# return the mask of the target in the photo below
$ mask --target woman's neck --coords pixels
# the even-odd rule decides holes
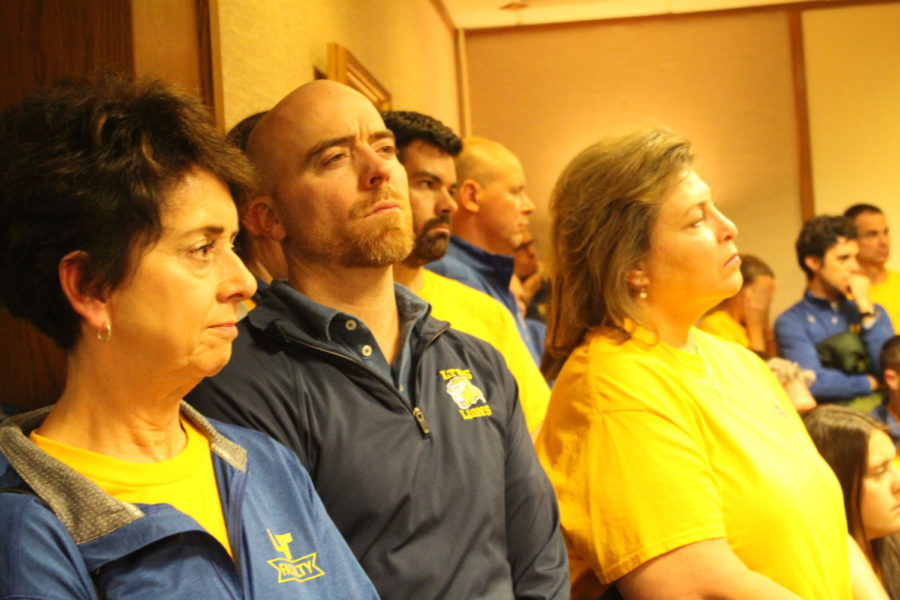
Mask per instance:
[[[186,445],[186,436],[180,425],[180,399],[192,385],[166,391],[155,389],[150,381],[138,381],[112,368],[101,368],[96,361],[74,354],[70,356],[64,392],[39,428],[38,433],[57,442],[131,462],[153,462],[174,458]]]

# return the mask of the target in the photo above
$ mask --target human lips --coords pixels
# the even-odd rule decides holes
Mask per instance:
[[[237,323],[234,321],[225,321],[227,322],[222,322],[211,325],[207,328],[211,330],[211,331],[222,334],[227,336],[236,337],[237,335]]]
[[[384,200],[376,203],[363,217],[368,217],[394,210],[400,210],[401,206],[400,202],[393,200]]]
[[[727,268],[739,267],[741,263],[740,257],[738,253],[733,253],[725,262],[723,266]]]

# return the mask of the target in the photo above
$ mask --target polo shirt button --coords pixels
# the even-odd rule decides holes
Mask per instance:
[[[373,351],[371,346],[367,344],[362,347],[361,352],[364,357],[368,357],[372,354],[372,350]]]
[[[345,322],[345,327],[348,331],[352,331],[356,329],[357,327],[357,322],[354,320],[350,319]]]

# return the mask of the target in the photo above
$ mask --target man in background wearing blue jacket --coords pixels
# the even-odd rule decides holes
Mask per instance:
[[[809,389],[817,401],[851,403],[861,410],[870,410],[879,400],[872,395],[878,387],[878,359],[882,346],[894,334],[891,322],[883,308],[872,302],[869,296],[870,280],[860,272],[857,257],[858,252],[857,233],[852,223],[843,217],[823,215],[812,218],[805,223],[796,242],[797,259],[809,282],[803,298],[776,319],[775,331],[780,353],[784,357],[815,373],[816,379]]]
[[[230,364],[217,376],[202,383],[187,399],[208,415],[265,431],[294,450],[309,471],[327,509],[383,598],[567,598],[569,591],[566,558],[552,489],[535,456],[518,401],[516,384],[496,350],[429,317],[429,305],[393,281],[391,265],[409,255],[414,242],[406,173],[397,159],[394,138],[371,103],[352,89],[330,81],[315,81],[291,93],[260,121],[249,140],[248,154],[263,174],[262,196],[269,207],[268,235],[282,242],[288,264],[288,280],[275,282],[241,324]]]

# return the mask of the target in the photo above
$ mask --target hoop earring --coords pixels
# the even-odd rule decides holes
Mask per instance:
[[[107,342],[111,337],[111,324],[108,322],[104,322],[102,327],[97,331],[97,339],[102,342]]]

